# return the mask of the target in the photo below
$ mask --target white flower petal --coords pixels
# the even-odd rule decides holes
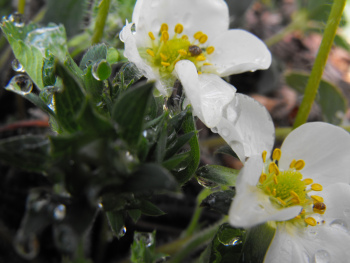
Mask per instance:
[[[226,76],[240,73],[248,71],[254,71],[260,69],[267,69],[271,63],[271,54],[264,43],[254,35],[244,30],[234,29],[225,32],[214,39],[209,41],[208,45],[214,46],[215,50],[213,54],[208,57],[211,63],[215,66],[217,71],[220,76]]]
[[[350,185],[343,183],[338,183],[329,186],[324,189],[320,194],[324,199],[324,203],[326,204],[326,210],[323,216],[324,221],[325,219],[326,224],[337,227],[341,227],[345,230],[350,231]]]
[[[265,150],[269,153],[271,152],[274,142],[274,125],[270,116],[265,107],[250,97],[242,94],[237,93],[234,100],[229,105],[224,113],[223,117],[214,130],[218,132],[223,139],[229,144],[239,157],[243,163],[246,157],[256,155],[260,155]]]
[[[193,108],[194,114],[200,118],[206,126],[211,127],[215,126],[219,122],[222,115],[223,108],[234,98],[236,89],[216,75],[212,74],[203,74],[198,76],[196,68],[194,64],[187,60],[183,60],[176,63],[175,70],[183,86],[186,95],[189,99]]]
[[[311,123],[307,123],[299,127],[290,133],[284,141],[281,148],[282,154],[279,164],[280,168],[284,169],[288,169],[289,165],[294,158],[296,160],[301,159],[305,161],[305,166],[301,171],[304,178],[309,178],[313,179],[315,183],[319,183],[325,187],[336,182],[340,182],[349,183],[350,179],[349,169],[350,151],[350,134],[343,129],[333,125],[321,122],[315,122]]]
[[[349,247],[350,241],[350,235],[337,229],[326,226],[318,226],[299,229],[289,224],[278,224],[275,236],[265,257],[264,262],[267,263],[278,263],[282,262],[287,263],[295,263],[326,262],[347,263],[350,255]]]
[[[138,0],[135,6],[133,17],[133,21],[136,25],[137,39],[138,43],[148,40],[148,32],[152,31],[154,35],[158,34],[162,23],[167,23],[169,27],[169,34],[171,38],[174,33],[174,28],[177,23],[183,24],[184,28],[183,34],[185,34],[191,37],[198,31],[202,31],[203,33],[207,34],[209,39],[212,39],[222,32],[228,30],[229,24],[229,12],[226,2],[222,0],[169,0],[165,1],[157,0]]]
[[[263,165],[261,156],[254,156],[249,158],[245,165],[242,169],[237,179],[236,186],[236,194],[229,210],[229,223],[233,226],[247,228],[269,221],[281,221],[288,220],[299,214],[302,208],[299,206],[295,206],[284,209],[278,209],[273,205],[271,203],[268,196],[260,189],[256,187],[256,185],[260,176]]]

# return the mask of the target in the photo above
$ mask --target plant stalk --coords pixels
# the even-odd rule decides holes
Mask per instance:
[[[100,42],[101,42],[105,25],[109,10],[111,0],[102,0],[99,5],[99,8],[97,16],[94,30],[92,38],[92,45],[96,44]]]

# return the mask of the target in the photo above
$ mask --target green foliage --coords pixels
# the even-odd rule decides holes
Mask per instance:
[[[318,91],[318,96],[316,96],[316,101],[319,105],[322,111],[323,118],[327,122],[337,125],[341,124],[342,120],[347,108],[347,103],[345,98],[341,90],[332,84],[322,79]],[[303,94],[309,77],[309,75],[305,73],[295,72],[289,72],[285,77],[287,84],[302,94]]]
[[[201,167],[196,171],[196,175],[198,180],[203,182],[203,184],[208,185],[212,187],[219,185],[235,186],[237,177],[239,172],[239,170],[237,170],[217,165],[207,165]]]
[[[134,263],[154,263],[166,257],[166,254],[161,253],[157,253],[155,250],[155,243],[156,232],[154,231],[153,233],[139,232],[135,231],[134,234],[134,239],[133,243],[131,247],[131,261]]]
[[[224,190],[226,191],[221,191],[215,192],[211,194],[204,199],[200,205],[201,207],[205,207],[213,210],[225,215],[228,215],[228,212],[232,201],[235,195],[235,190]]]

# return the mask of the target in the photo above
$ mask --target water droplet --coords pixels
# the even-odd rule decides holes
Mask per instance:
[[[59,221],[64,219],[66,215],[66,206],[62,204],[58,205],[58,206],[54,208],[53,215],[54,213],[54,218]]]
[[[105,60],[100,60],[96,62],[95,62],[92,67],[92,74],[95,79],[99,81],[105,80],[108,79],[111,74],[112,70],[110,64]]]
[[[33,87],[33,83],[32,82],[28,76],[23,74],[20,74],[15,76],[10,80],[9,84],[4,88],[7,90],[9,90],[14,92],[18,94],[23,96],[28,94],[32,91]]]
[[[226,128],[225,128],[221,130],[221,133],[223,137],[225,137],[229,136],[230,133],[228,129]]]
[[[307,228],[307,233],[309,236],[314,238],[318,233],[318,232],[315,227],[311,227]]]
[[[126,233],[127,230],[125,226],[123,227],[122,227],[118,235],[118,238],[123,237]]]
[[[11,64],[13,70],[17,72],[25,72],[25,70],[22,64],[16,59],[14,59]]]
[[[250,70],[250,72],[255,72],[257,70]]]
[[[13,24],[17,27],[23,27],[25,25],[24,20],[24,19],[23,15],[17,12],[16,12],[12,14],[7,18],[7,19],[12,22],[13,22]]]
[[[345,217],[350,218],[350,209],[348,208],[343,211],[343,212],[345,216]]]
[[[152,233],[142,232],[137,232],[134,234],[134,238],[137,242],[141,242],[141,241],[148,247],[152,246],[154,244],[154,240],[153,235]]]
[[[348,226],[347,222],[341,219],[337,219],[333,220],[330,224],[331,227],[338,228],[340,230],[348,231]]]
[[[101,209],[103,209],[103,205],[100,201],[100,203],[98,203],[98,207]]]
[[[221,225],[218,231],[218,235],[217,235],[219,242],[223,244],[225,246],[236,246],[242,244],[242,238],[244,234],[244,231],[231,227],[229,224],[225,223],[226,224]]]
[[[218,184],[207,179],[202,177],[197,177],[197,180],[199,184],[206,188],[214,188],[218,186]]]
[[[143,137],[147,138],[147,130],[144,130],[142,134],[143,134]]]
[[[36,236],[33,234],[28,235],[30,236],[25,236],[20,230],[16,236],[14,240],[14,246],[18,254],[27,260],[31,260],[35,258],[38,254],[39,250],[39,243]]]
[[[48,86],[41,90],[39,96],[47,105],[50,109],[54,111],[55,109],[55,100],[54,93],[58,90],[56,87],[52,86]]]
[[[218,128],[217,127],[213,127],[212,129],[211,127],[211,131],[214,133],[218,133]]]
[[[329,253],[325,250],[319,250],[315,253],[314,258],[315,263],[330,263],[331,261],[331,257]]]

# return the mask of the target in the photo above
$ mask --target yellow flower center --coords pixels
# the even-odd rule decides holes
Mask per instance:
[[[262,154],[262,158],[265,164],[264,168],[260,177],[257,187],[263,190],[269,196],[272,203],[279,208],[284,208],[296,205],[302,206],[303,208],[300,214],[293,219],[289,220],[292,223],[297,224],[301,224],[304,226],[314,226],[319,223],[310,215],[315,213],[322,214],[326,211],[326,206],[322,197],[315,195],[308,196],[308,193],[312,191],[322,191],[322,185],[315,183],[309,178],[303,179],[303,174],[299,171],[305,167],[305,160],[294,160],[292,161],[288,170],[281,171],[278,166],[278,162],[282,154],[281,149],[275,149],[272,155],[272,160],[266,160],[266,150]]]
[[[148,35],[151,40],[151,46],[140,50],[141,57],[148,61],[150,65],[159,69],[160,76],[163,78],[170,77],[174,68],[176,63],[181,60],[189,60],[195,64],[199,75],[205,70],[205,66],[211,66],[207,56],[212,54],[216,49],[212,46],[206,46],[205,44],[208,39],[207,35],[200,31],[196,32],[192,37],[183,34],[184,28],[182,24],[177,24],[174,29],[175,34],[171,39],[169,38],[168,25],[164,23],[160,26],[160,30],[156,37],[153,32],[149,32]]]

